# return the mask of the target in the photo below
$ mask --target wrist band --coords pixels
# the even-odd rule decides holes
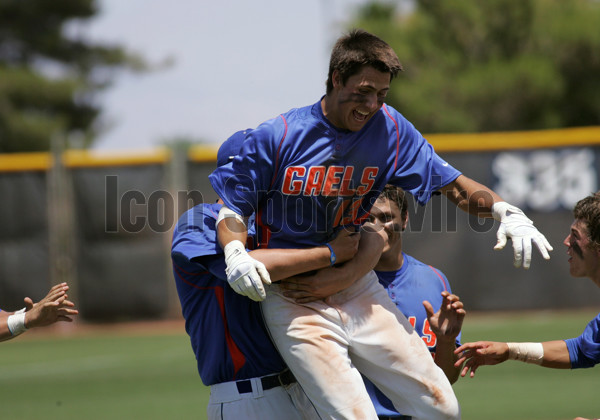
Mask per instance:
[[[329,248],[330,252],[330,265],[333,266],[336,262],[336,256],[332,247],[329,243],[324,244]]]
[[[219,212],[215,226],[216,226],[223,220],[227,218],[233,218],[237,220],[243,224],[247,229],[247,226],[244,217],[238,214],[225,206],[223,206]]]
[[[11,315],[7,319],[7,325],[10,332],[13,337],[17,336],[26,331],[27,329],[25,326],[25,312],[18,311]]]
[[[542,343],[507,343],[509,350],[509,354],[508,358],[512,360],[519,360],[528,363],[534,364],[541,365],[543,360],[544,352]]]

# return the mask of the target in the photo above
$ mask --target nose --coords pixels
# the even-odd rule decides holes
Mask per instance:
[[[366,101],[366,105],[369,109],[372,113],[373,112],[379,107],[377,95],[376,93],[373,93],[368,95]]]
[[[567,235],[563,242],[564,245],[568,247],[570,247],[570,235],[571,234]]]

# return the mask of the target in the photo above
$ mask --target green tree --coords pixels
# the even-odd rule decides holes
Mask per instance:
[[[143,59],[118,46],[95,44],[67,34],[67,25],[74,22],[82,24],[95,16],[98,11],[95,0],[0,0],[0,152],[38,151],[49,149],[51,136],[59,134],[71,139],[77,137],[84,146],[89,146],[99,128],[97,122],[101,110],[96,101],[97,93],[108,86],[116,71],[125,69],[137,71],[146,70],[147,66]]]
[[[405,70],[395,82],[387,101],[401,112],[423,132],[468,132],[522,130],[592,125],[600,125],[600,2],[592,0],[457,0],[451,1],[415,0],[408,9],[398,7],[399,2],[374,2],[362,7],[353,25],[379,35],[393,46],[400,58]]]

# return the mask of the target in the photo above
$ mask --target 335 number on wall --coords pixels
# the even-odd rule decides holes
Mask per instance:
[[[493,160],[492,169],[497,181],[494,190],[508,202],[519,207],[527,207],[534,210],[548,212],[556,210],[561,207],[571,210],[577,201],[593,192],[597,191],[598,178],[594,151],[588,147],[578,149],[542,150],[525,153],[521,152],[507,152],[498,154]]]

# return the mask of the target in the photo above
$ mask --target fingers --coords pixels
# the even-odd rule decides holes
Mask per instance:
[[[530,237],[526,237],[524,238],[523,239],[523,247],[524,257],[523,268],[525,269],[529,269],[531,264],[532,256],[532,238]]]
[[[263,286],[263,282],[261,277],[256,273],[251,272],[247,281],[250,284],[247,287],[248,296],[252,299],[256,301],[263,301],[266,297],[266,292]]]
[[[545,260],[549,260],[550,256],[548,251],[553,251],[553,248],[545,237],[544,235],[540,234],[539,235],[535,237],[532,239],[537,248]]]
[[[257,274],[260,276],[260,280],[264,283],[268,285],[270,285],[272,282],[270,278],[270,275],[268,271],[265,266],[261,263],[260,263],[256,265]]]
[[[427,317],[427,318],[431,318],[434,314],[434,310],[430,302],[426,301],[423,301],[422,303],[426,311]]]
[[[514,238],[513,236],[512,241],[513,247],[514,261],[514,265],[517,269],[518,268],[522,265],[523,259],[523,244],[520,238]]]
[[[26,307],[26,312],[31,310],[33,308],[34,304],[31,298],[27,297],[25,297],[24,299],[25,309]]]
[[[52,287],[47,295],[45,299],[52,300],[54,300],[66,293],[69,289],[68,285],[65,283],[61,283]]]
[[[234,282],[230,283],[232,288],[237,293],[248,297],[253,300],[258,302],[263,300],[266,298],[266,294],[262,285],[262,281],[258,278],[258,274],[251,272],[247,274],[242,276]],[[253,275],[257,277],[254,279],[250,278]]]
[[[503,230],[501,225],[497,233],[497,242],[493,249],[496,250],[502,250],[505,246],[507,242],[507,237]]]

